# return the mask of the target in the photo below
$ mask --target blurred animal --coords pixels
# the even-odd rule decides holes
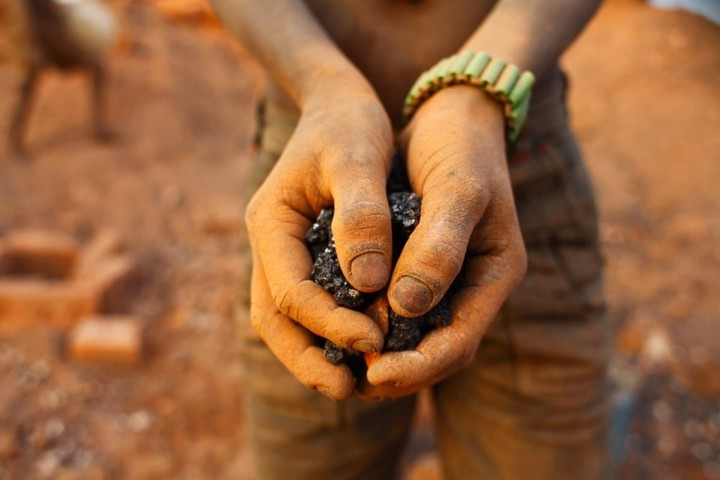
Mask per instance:
[[[25,22],[27,27],[28,47],[25,62],[27,66],[25,76],[21,83],[19,99],[12,118],[9,133],[10,153],[19,158],[24,158],[26,154],[25,144],[23,139],[37,86],[41,73],[48,68],[57,68],[65,70],[78,68],[88,70],[92,80],[91,84],[94,134],[100,140],[107,140],[111,135],[106,123],[104,94],[106,79],[103,58],[117,38],[117,22],[110,9],[98,0],[22,0],[25,8]]]

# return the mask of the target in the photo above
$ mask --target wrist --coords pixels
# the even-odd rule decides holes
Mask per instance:
[[[437,92],[420,106],[413,118],[413,122],[421,122],[428,118],[452,118],[464,123],[481,126],[483,130],[495,133],[504,138],[505,132],[505,122],[503,106],[487,93],[472,86],[466,85],[453,85]]]
[[[515,65],[507,63],[501,59],[492,57],[486,52],[465,51],[443,59],[420,76],[413,85],[405,99],[403,112],[407,122],[411,120],[418,108],[438,92],[455,85],[471,85],[485,92],[502,104],[506,125],[507,137],[510,142],[515,141],[525,121],[528,111],[532,87],[535,82],[535,76],[529,71],[522,71]]]
[[[348,102],[374,102],[381,103],[370,83],[358,71],[352,68],[338,70],[317,72],[312,78],[304,94],[300,100],[300,106],[302,110],[334,106]]]

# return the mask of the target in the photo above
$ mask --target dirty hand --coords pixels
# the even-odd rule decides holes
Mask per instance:
[[[394,269],[388,291],[388,298],[393,310],[405,317],[416,317],[425,313],[440,300],[464,264],[464,281],[451,302],[452,324],[429,333],[415,350],[385,353],[369,365],[366,381],[357,387],[360,395],[379,398],[404,396],[438,382],[471,362],[485,330],[509,294],[523,276],[526,268],[526,255],[516,214],[506,162],[503,115],[499,103],[471,86],[455,86],[438,92],[420,107],[399,140],[406,152],[408,173],[413,190],[422,197],[421,220],[405,247]]]
[[[383,333],[370,318],[358,312],[338,306],[331,294],[310,279],[312,260],[303,237],[322,207],[334,205],[335,211],[332,227],[341,268],[353,286],[363,292],[378,291],[386,285],[390,275],[391,253],[391,224],[385,189],[392,153],[392,131],[388,117],[373,92],[333,88],[306,103],[295,132],[275,167],[250,203],[246,219],[253,251],[252,298],[251,319],[254,327],[273,353],[301,383],[336,399],[342,399],[351,395],[355,387],[352,373],[346,365],[333,365],[325,359],[312,334],[328,339],[340,346],[370,353],[382,351]]]

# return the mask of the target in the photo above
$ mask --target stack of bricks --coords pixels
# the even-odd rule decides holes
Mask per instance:
[[[68,338],[68,351],[71,357],[81,360],[99,360],[133,364],[140,359],[142,350],[142,322],[135,317],[115,314],[126,310],[139,280],[138,269],[132,257],[123,252],[123,243],[116,234],[108,231],[99,233],[85,245],[81,245],[72,237],[60,233],[32,230],[13,231],[0,240],[0,333],[8,333],[35,328],[51,327],[70,331]]]

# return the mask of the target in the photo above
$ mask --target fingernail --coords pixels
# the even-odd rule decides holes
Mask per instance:
[[[383,286],[387,280],[389,272],[387,262],[383,254],[377,253],[366,253],[356,258],[351,262],[350,271],[350,276],[359,287],[366,288],[378,288]]]
[[[377,353],[379,350],[375,343],[368,339],[358,339],[351,344],[351,348],[365,353]]]
[[[401,308],[414,315],[421,315],[427,312],[432,304],[433,296],[431,290],[423,283],[414,277],[404,276],[399,279],[396,285],[394,292],[394,298]]]

